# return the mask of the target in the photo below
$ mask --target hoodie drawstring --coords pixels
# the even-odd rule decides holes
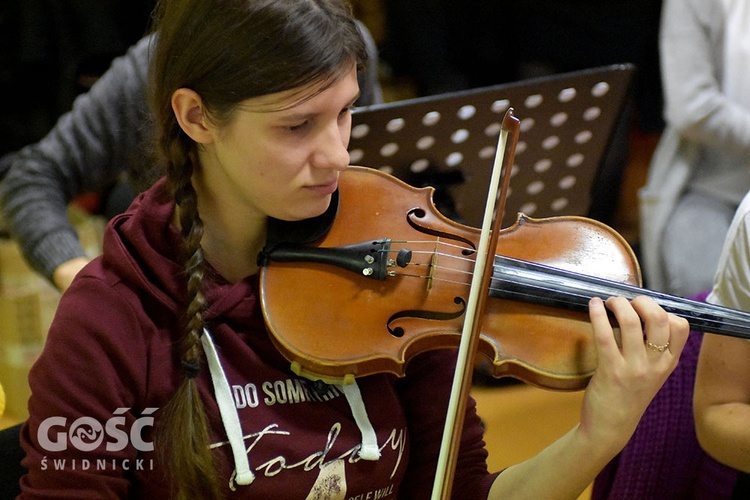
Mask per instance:
[[[201,340],[207,358],[215,395],[221,416],[232,452],[235,464],[236,475],[235,480],[238,485],[250,485],[255,477],[250,467],[247,452],[244,445],[242,430],[230,387],[213,342],[208,330],[204,329]]]
[[[380,452],[375,431],[369,419],[360,390],[355,379],[352,383],[339,386],[340,387],[348,402],[354,418],[362,436],[362,441],[359,452],[359,456],[365,460],[378,460],[380,457]]]
[[[236,473],[235,482],[240,485],[248,485],[252,483],[255,477],[250,467],[239,418],[230,387],[211,336],[206,328],[204,329],[201,342],[208,361],[208,365],[221,418],[233,455]],[[365,460],[379,460],[380,452],[375,431],[369,419],[359,387],[356,380],[349,384],[343,384],[339,386],[347,400],[362,437],[359,453],[360,457]]]

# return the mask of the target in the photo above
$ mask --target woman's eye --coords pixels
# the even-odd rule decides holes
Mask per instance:
[[[301,123],[293,125],[287,126],[287,129],[292,132],[297,131],[303,130],[304,128],[308,126],[309,123],[310,122],[306,121]]]

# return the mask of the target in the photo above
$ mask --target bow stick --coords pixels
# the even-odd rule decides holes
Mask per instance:
[[[473,361],[476,353],[482,322],[482,318],[491,279],[494,260],[494,249],[496,248],[503,218],[512,165],[519,133],[520,123],[511,108],[506,111],[499,136],[497,149],[488,191],[474,269],[461,336],[451,392],[432,494],[433,500],[450,498],[460,440],[472,378],[474,365]]]

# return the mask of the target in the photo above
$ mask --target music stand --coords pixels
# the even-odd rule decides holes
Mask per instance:
[[[353,112],[352,135],[349,148],[352,164],[382,169],[415,186],[430,185],[447,190],[452,205],[443,214],[475,227],[480,226],[501,123],[506,110],[513,106],[515,116],[521,120],[521,130],[505,210],[503,228],[514,222],[519,211],[533,217],[565,215],[587,215],[591,202],[591,191],[627,98],[634,70],[632,64],[620,64],[487,87],[358,108]]]

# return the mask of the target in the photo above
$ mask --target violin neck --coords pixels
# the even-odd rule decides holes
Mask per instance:
[[[621,296],[631,299],[641,295],[647,295],[669,312],[686,319],[693,330],[742,338],[750,338],[750,313],[654,291],[632,285],[559,269],[544,265],[496,255],[489,295],[498,298],[521,301],[577,311],[587,312],[589,300],[596,296],[605,299],[612,296]]]

